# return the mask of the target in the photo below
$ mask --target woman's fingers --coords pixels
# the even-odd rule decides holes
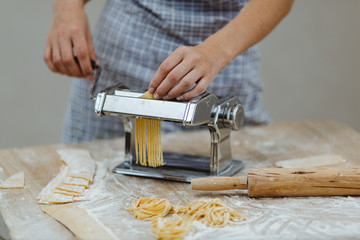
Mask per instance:
[[[217,61],[216,55],[208,49],[199,45],[192,47],[180,47],[163,62],[156,73],[149,86],[149,92],[154,94],[155,98],[167,100],[175,98],[188,100],[191,97],[195,97],[205,91],[216,75],[221,70],[221,66]],[[194,89],[189,90],[199,79],[201,80]]]
[[[62,60],[61,50],[59,45],[57,41],[53,41],[52,44],[52,62],[54,65],[59,71],[62,74],[70,75],[70,73],[65,66]]]
[[[177,100],[181,101],[185,101],[190,100],[198,96],[204,92],[207,88],[211,81],[212,80],[210,80],[206,78],[202,78],[196,85],[195,87],[190,90],[185,92],[181,95],[177,97]]]
[[[43,58],[49,69],[53,72],[58,73],[60,72],[55,66],[53,63],[52,58],[52,49],[50,44],[48,43],[47,43],[44,54]]]
[[[169,99],[167,95],[170,89],[173,88],[180,80],[179,84],[183,81],[180,81],[182,78],[191,71],[193,66],[183,61],[174,68],[167,74],[165,78],[160,84],[157,88],[155,93],[154,95],[156,99],[158,99],[166,97],[165,101],[166,100]]]
[[[184,76],[178,84],[171,89],[170,90],[165,97],[162,98],[165,100],[167,100],[175,98],[179,96],[183,93],[188,90],[202,77],[202,73],[197,69],[192,69],[189,73]]]
[[[82,77],[83,75],[81,71],[80,66],[77,65],[74,59],[72,45],[70,38],[65,38],[67,39],[62,39],[61,44],[61,51],[62,61],[64,65],[67,69],[69,73],[68,76]]]
[[[94,80],[93,72],[91,67],[90,54],[89,54],[87,42],[84,35],[80,32],[82,31],[80,29],[79,32],[75,32],[72,37],[72,41],[74,46],[75,53],[79,61],[80,66],[82,74],[82,75],[90,81]]]
[[[183,56],[182,52],[178,49],[174,51],[174,53],[169,56],[159,67],[152,80],[149,85],[148,89],[151,94],[154,94],[157,89],[159,86],[171,71],[183,60]],[[156,93],[161,96],[157,91]]]
[[[44,55],[44,60],[50,69],[54,72],[65,74],[69,76],[82,77],[90,80],[94,80],[93,72],[91,66],[91,60],[96,60],[95,52],[92,42],[92,38],[90,29],[86,14],[84,10],[84,5],[83,1],[62,0],[56,0],[53,5],[54,15],[54,19],[50,31]],[[78,61],[78,62],[74,60],[74,51]]]

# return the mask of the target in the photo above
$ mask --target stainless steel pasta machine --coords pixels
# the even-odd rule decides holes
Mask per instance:
[[[111,115],[115,115],[123,117],[125,136],[125,161],[116,167],[113,172],[129,175],[171,180],[186,182],[190,182],[193,178],[209,176],[231,176],[241,169],[243,165],[242,161],[232,159],[231,151],[230,136],[231,130],[239,130],[243,124],[244,116],[243,109],[239,100],[234,97],[229,97],[219,98],[212,94],[208,93],[204,93],[189,102],[156,100],[139,98],[143,93],[128,90],[126,86],[121,84],[101,91],[97,94],[96,98],[92,97],[95,100],[95,106],[94,111],[98,116]],[[165,165],[157,168],[139,166],[136,162],[134,132],[134,119],[140,117],[180,123],[187,127],[203,125],[207,125],[210,132],[211,144],[209,147],[209,156],[196,156],[188,154],[163,152]],[[90,95],[92,96],[92,89]]]

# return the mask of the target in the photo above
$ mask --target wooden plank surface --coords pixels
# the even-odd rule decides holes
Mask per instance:
[[[189,184],[125,176],[116,174],[108,173],[104,179],[97,184],[91,201],[79,203],[79,206],[86,208],[116,234],[121,239],[154,239],[149,232],[150,223],[137,220],[125,210],[139,197],[159,197],[169,199],[172,204],[184,204],[202,197],[220,198],[232,207],[247,216],[248,220],[239,224],[221,229],[215,229],[196,224],[197,232],[185,239],[218,239],[218,235],[225,239],[247,239],[251,238],[264,239],[274,238],[295,239],[327,239],[331,238],[352,239],[360,235],[360,198],[354,197],[271,198],[258,199],[247,197],[242,190],[212,193],[191,191]],[[112,166],[120,161],[123,154],[123,139],[110,140],[68,145],[56,145],[4,150],[0,150],[0,166],[3,170],[3,179],[22,170],[25,174],[25,189],[0,190],[0,210],[9,228],[12,239],[74,239],[73,235],[62,225],[42,212],[43,206],[37,205],[36,197],[41,190],[59,172],[60,162],[55,149],[67,147],[77,147],[88,149],[96,161]],[[348,161],[340,167],[360,166],[360,134],[345,125],[330,121],[303,121],[305,122],[285,123],[247,128],[232,134],[232,149],[234,158],[242,160],[246,167],[237,175],[245,175],[249,168],[273,167],[274,161],[325,154],[340,154]],[[209,132],[198,132],[176,133],[163,136],[163,149],[171,151],[207,155],[209,150]]]

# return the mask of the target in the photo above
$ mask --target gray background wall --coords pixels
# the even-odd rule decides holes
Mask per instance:
[[[360,1],[356,0],[297,0],[294,5],[291,14],[261,43],[262,65],[261,72],[265,88],[264,101],[274,122],[295,121],[306,119],[330,119],[342,122],[360,131],[360,65]],[[48,32],[52,19],[52,1],[40,1],[0,0],[0,139],[0,148],[18,147],[59,143],[61,138],[61,130],[70,88],[70,78],[51,73],[43,62],[42,57]],[[92,27],[100,12],[105,0],[93,0],[86,7]]]

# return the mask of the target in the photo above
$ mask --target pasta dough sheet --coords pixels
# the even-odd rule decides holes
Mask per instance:
[[[95,167],[96,167],[95,161],[91,158],[90,154],[87,150],[79,149],[58,149],[57,152],[61,158],[69,168],[67,174],[67,176],[75,178],[79,178],[87,180],[90,182],[92,182],[95,171]]]
[[[61,223],[67,227],[70,231],[74,233],[78,239],[95,240],[101,239],[104,240],[114,240],[118,238],[114,234],[92,215],[88,211],[73,204],[68,204],[66,205],[61,205],[48,207],[43,210],[45,213],[54,218]]]
[[[56,191],[55,186],[59,185],[61,183],[62,179],[65,179],[67,170],[69,168],[65,165],[62,165],[59,174],[48,183],[42,190],[39,194],[37,198],[39,200],[37,204],[57,204],[68,203],[73,202],[73,196],[67,195],[64,194],[54,193]]]
[[[285,160],[275,162],[275,166],[277,167],[286,168],[307,168],[322,167],[334,165],[337,165],[345,163],[346,161],[342,156],[338,155],[321,155],[317,156],[314,156],[310,157]]]
[[[0,185],[0,189],[7,189],[20,188],[24,188],[25,182],[24,172],[20,172],[11,176],[3,182]]]
[[[80,149],[61,149],[57,151],[62,159],[62,165],[59,174],[48,183],[46,187],[44,187],[38,196],[38,204],[58,204],[69,203],[79,201],[85,201],[91,199],[87,195],[88,189],[84,189],[89,186],[89,182],[93,180],[96,167],[96,163],[91,157],[88,151]]]

